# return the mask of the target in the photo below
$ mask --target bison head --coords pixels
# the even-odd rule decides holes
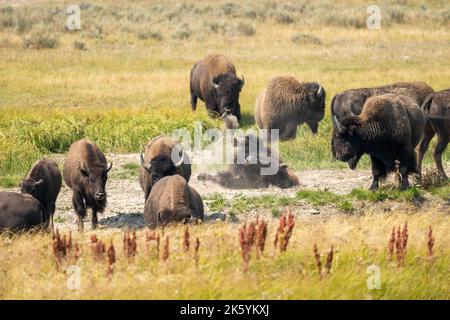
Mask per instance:
[[[84,163],[80,169],[81,176],[85,179],[86,183],[85,184],[87,191],[95,201],[100,208],[104,207],[106,200],[107,195],[105,191],[105,188],[107,180],[107,175],[112,167],[112,162],[109,167],[102,165],[91,166],[87,167]]]
[[[320,84],[314,83],[308,83],[306,85],[308,89],[308,93],[307,97],[308,101],[308,105],[311,106],[309,114],[307,116],[306,122],[309,127],[314,134],[316,134],[318,130],[318,126],[320,121],[324,118],[325,112],[325,102],[326,94],[324,88]]]
[[[239,101],[239,95],[242,88],[245,82],[243,76],[241,81],[234,73],[230,73],[213,76],[211,80],[211,84],[216,92],[219,112],[221,116],[232,115],[236,116],[239,122],[241,117]]]
[[[152,186],[163,177],[172,175],[176,174],[178,169],[183,163],[185,159],[185,153],[181,148],[179,151],[179,157],[178,161],[174,162],[170,156],[164,155],[159,155],[155,157],[148,163],[145,162],[143,154],[141,152],[141,165],[149,174],[151,178],[150,184]]]
[[[21,193],[24,194],[29,194],[42,203],[44,203],[47,195],[47,187],[45,184],[43,179],[29,178],[26,179],[21,182]]]
[[[338,161],[347,162],[349,166],[352,170],[355,169],[359,160],[363,154],[363,150],[361,140],[357,133],[354,126],[351,122],[351,118],[345,120],[341,123],[334,115],[334,122],[336,125],[336,129],[333,133],[332,144],[332,148],[333,154]]]

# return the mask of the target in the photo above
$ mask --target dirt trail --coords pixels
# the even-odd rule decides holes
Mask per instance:
[[[197,177],[200,172],[206,172],[195,166],[189,184],[196,189],[203,197],[215,193],[219,193],[229,198],[238,195],[255,196],[267,194],[283,196],[294,196],[299,189],[325,189],[338,194],[345,194],[356,188],[367,188],[372,180],[370,170],[357,170],[353,171],[349,169],[335,170],[305,170],[297,172],[300,179],[301,184],[298,188],[282,189],[275,187],[263,189],[246,189],[234,190],[226,189],[212,182],[199,181]],[[100,227],[116,228],[129,227],[138,228],[144,226],[143,216],[144,204],[144,196],[136,177],[123,179],[117,178],[123,170],[123,165],[131,163],[139,163],[139,154],[108,154],[106,158],[114,163],[107,185],[108,204],[104,213],[99,215]],[[76,225],[75,214],[72,208],[71,199],[71,190],[63,184],[61,192],[57,202],[57,211],[55,215],[55,225],[61,229],[74,229]],[[225,218],[225,213],[211,212],[208,207],[209,202],[205,201],[206,209],[206,222]],[[316,215],[320,213],[305,202],[301,205],[302,213]],[[334,214],[340,211],[335,208],[328,208],[320,214]],[[62,166],[63,157],[57,156],[53,158]],[[386,212],[392,204],[388,204],[383,208],[377,208]],[[410,204],[404,205],[400,205],[409,210]],[[17,187],[10,191],[20,191]],[[85,227],[90,228],[88,221]]]

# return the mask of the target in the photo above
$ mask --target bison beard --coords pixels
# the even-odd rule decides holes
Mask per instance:
[[[358,161],[363,154],[367,154],[371,157],[373,180],[370,189],[378,188],[379,180],[385,177],[390,172],[397,170],[396,161],[399,162],[399,172],[401,176],[401,189],[409,188],[408,174],[417,172],[417,167],[414,149],[421,138],[425,122],[423,114],[418,105],[410,97],[390,94],[369,98],[365,103],[361,115],[349,117],[341,121],[334,116],[337,133],[334,133],[333,142],[333,148],[337,159],[348,163],[351,169],[355,169]]]

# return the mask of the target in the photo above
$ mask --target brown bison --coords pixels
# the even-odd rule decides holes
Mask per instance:
[[[430,94],[425,100],[422,105],[422,109],[426,116],[427,120],[424,132],[424,136],[419,147],[418,158],[418,169],[421,173],[421,164],[430,141],[436,133],[437,139],[437,143],[433,153],[433,157],[439,173],[443,178],[447,178],[447,177],[442,164],[442,154],[448,145],[450,138],[450,89],[445,90]]]
[[[337,159],[348,163],[351,169],[355,169],[360,157],[364,154],[371,155],[373,179],[370,189],[378,188],[379,180],[385,177],[390,172],[398,170],[401,176],[401,189],[409,188],[408,174],[417,172],[416,156],[414,150],[422,136],[425,123],[425,118],[418,104],[411,98],[403,95],[385,94],[367,99],[360,115],[352,116],[340,120],[334,115],[336,127],[338,134],[335,138],[335,154]]]
[[[46,218],[43,207],[39,201],[33,197],[27,194],[22,194],[11,192],[0,192],[0,230],[6,230],[17,231],[30,229],[32,228],[44,226],[48,221],[48,217]]]
[[[319,122],[323,119],[325,110],[325,102],[326,94],[324,89],[319,83],[306,83],[300,82],[292,76],[281,76],[275,77],[270,80],[266,89],[258,96],[255,106],[255,119],[259,128],[264,129],[279,129],[279,136],[281,140],[292,139],[296,137],[298,125],[305,123],[309,126],[313,133],[317,132]]]
[[[162,177],[153,187],[149,197],[145,202],[144,215],[145,224],[151,227],[155,227],[159,225],[165,225],[171,222],[180,222],[188,220],[192,218],[203,219],[204,211],[203,203],[201,197],[193,188],[189,186],[185,178],[180,175],[176,174],[170,176]]]
[[[104,155],[97,145],[90,141],[85,139],[74,142],[70,147],[64,163],[63,173],[64,179],[68,187],[72,189],[73,193],[72,202],[77,215],[78,225],[78,230],[83,231],[83,219],[86,215],[86,208],[92,208],[92,216],[91,223],[92,229],[96,229],[98,224],[97,212],[103,212],[106,206],[107,196],[105,190],[108,174],[112,167],[112,162],[108,168],[106,159]]]
[[[145,154],[141,154],[141,167],[139,171],[139,182],[147,200],[153,185],[160,179],[166,176],[177,174],[179,174],[189,181],[191,174],[191,165],[189,156],[184,151],[178,141],[171,137],[170,136],[160,135],[151,140],[145,147]]]
[[[195,63],[190,73],[190,86],[191,104],[192,110],[196,110],[197,102],[197,97],[205,102],[206,108],[211,115],[217,114],[223,117],[227,115],[232,115],[236,116],[239,122],[241,118],[241,114],[239,100],[239,95],[244,83],[244,78],[239,79],[236,74],[236,70],[232,62],[226,57],[222,55],[216,54],[207,56],[206,58]]]
[[[21,190],[22,194],[29,194],[39,201],[44,209],[44,220],[49,223],[50,230],[53,230],[53,218],[55,211],[55,204],[61,188],[62,180],[61,172],[57,164],[53,161],[47,159],[43,159],[36,162],[33,166],[27,177],[23,181],[21,185]]]
[[[199,174],[198,179],[204,181],[209,180],[231,189],[256,188],[264,188],[273,185],[282,188],[287,188],[299,185],[299,180],[295,173],[284,163],[278,154],[269,147],[265,146],[264,141],[252,134],[248,134],[242,137],[235,137],[235,144],[233,164],[229,165],[227,170],[221,171],[214,175],[203,173]],[[264,174],[263,170],[269,170],[274,164],[279,166],[275,168],[273,173]]]
[[[333,127],[331,143],[331,150],[334,158],[336,157],[335,146],[335,142],[339,135],[336,126],[335,117],[339,120],[355,115],[359,115],[362,111],[364,104],[369,97],[386,94],[399,94],[407,96],[414,100],[420,107],[428,95],[435,91],[425,83],[421,82],[401,82],[393,84],[371,88],[367,88],[351,89],[335,95],[332,99],[331,104],[331,111]],[[372,164],[377,163],[371,156]],[[376,168],[372,168],[372,170],[376,170]]]

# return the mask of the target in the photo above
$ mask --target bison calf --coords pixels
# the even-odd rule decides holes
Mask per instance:
[[[145,148],[145,154],[141,154],[141,167],[139,171],[139,182],[147,200],[153,185],[160,179],[169,175],[179,174],[189,181],[191,174],[191,165],[189,157],[184,151],[178,141],[168,136],[161,135],[151,140]]]
[[[261,129],[279,129],[279,137],[283,140],[296,138],[297,128],[300,124],[307,123],[313,133],[317,132],[319,122],[324,118],[325,102],[326,95],[323,87],[317,83],[304,83],[300,82],[291,76],[281,76],[272,78],[269,82],[267,87],[257,99],[255,107],[255,117],[257,125]]]
[[[73,143],[70,147],[64,163],[63,173],[66,184],[73,192],[72,202],[77,215],[78,223],[78,230],[83,231],[83,219],[86,215],[86,208],[92,208],[92,215],[91,222],[92,230],[96,228],[98,224],[97,212],[103,212],[106,206],[107,196],[105,189],[108,173],[112,167],[112,162],[108,168],[106,160],[104,155],[97,145],[87,140],[80,140]]]
[[[236,76],[236,70],[233,64],[227,57],[217,54],[207,56],[204,60],[197,61],[191,70],[190,75],[190,86],[191,104],[192,110],[196,111],[197,101],[198,98],[205,102],[206,107],[210,115],[216,114],[221,116],[232,115],[236,116],[239,122],[241,118],[241,114],[239,100],[239,95],[241,90],[244,85],[244,78],[240,79]]]
[[[201,197],[194,189],[190,187],[185,179],[181,176],[177,174],[176,175],[168,176],[162,178],[154,185],[150,194],[145,203],[144,214],[145,224],[151,227],[155,227],[159,225],[165,225],[171,222],[181,222],[192,218],[203,219],[204,211],[203,203]]]
[[[31,229],[31,228],[43,226],[49,220],[45,218],[44,208],[38,200],[27,194],[22,194],[10,192],[0,192],[0,230],[8,230],[15,231]]]
[[[23,181],[21,185],[21,190],[22,194],[29,194],[39,201],[44,209],[44,220],[49,226],[50,230],[53,230],[53,218],[55,211],[55,204],[61,188],[62,180],[61,172],[57,164],[53,161],[47,159],[43,159],[38,161],[34,164],[27,177]]]
[[[386,94],[367,99],[360,115],[347,117],[341,121],[334,115],[337,132],[334,141],[335,155],[338,160],[348,163],[351,169],[355,169],[360,157],[364,154],[369,154],[372,162],[373,181],[370,189],[378,188],[379,180],[385,177],[390,172],[398,170],[401,176],[401,189],[409,188],[408,173],[417,172],[416,159],[414,149],[418,144],[423,133],[425,118],[418,104],[412,98],[402,95]]]
[[[418,169],[420,173],[422,161],[430,141],[435,134],[437,137],[437,143],[433,152],[433,156],[438,172],[443,178],[448,179],[442,164],[442,154],[448,145],[450,138],[450,89],[445,90],[430,94],[425,100],[422,106],[422,109],[426,116],[427,120],[424,132],[424,136],[419,147],[418,158]]]
[[[254,188],[264,188],[273,185],[282,188],[287,188],[299,185],[299,180],[295,173],[285,164],[277,153],[269,147],[265,145],[262,139],[251,134],[248,134],[244,136],[235,138],[235,146],[233,163],[229,165],[227,170],[221,171],[214,175],[203,173],[199,174],[198,180],[209,180],[231,189]],[[273,168],[274,164],[278,167]],[[265,174],[263,170],[267,171]]]

